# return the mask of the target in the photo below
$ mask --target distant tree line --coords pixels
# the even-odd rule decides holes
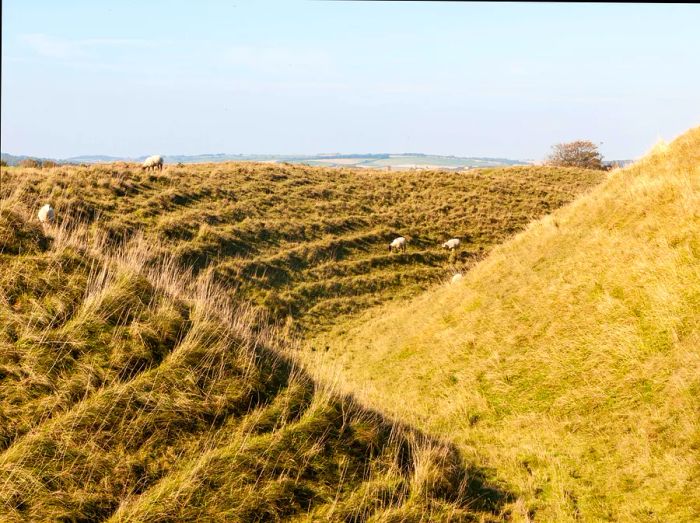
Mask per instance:
[[[17,166],[21,167],[36,168],[47,168],[56,167],[60,165],[52,160],[41,160],[33,158],[25,158],[18,162]]]

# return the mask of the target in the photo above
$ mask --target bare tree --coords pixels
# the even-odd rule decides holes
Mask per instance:
[[[548,158],[546,163],[549,165],[562,166],[570,166],[593,169],[603,169],[602,156],[594,142],[579,140],[574,142],[555,144],[552,148],[552,153]]]

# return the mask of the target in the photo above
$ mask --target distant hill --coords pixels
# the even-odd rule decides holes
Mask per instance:
[[[526,165],[532,162],[501,158],[444,156],[415,153],[392,154],[388,153],[368,154],[359,154],[325,153],[314,155],[296,155],[236,154],[214,153],[212,154],[186,155],[164,155],[166,163],[184,163],[257,162],[284,163],[314,165],[330,167],[386,168],[404,169],[419,168],[459,169],[477,167],[489,167],[513,165]],[[54,159],[2,153],[2,159],[9,165],[16,165],[23,159],[32,158],[40,160],[51,160],[58,163],[79,164],[113,163],[117,161],[142,162],[147,156],[132,157],[101,155],[83,155],[60,159]]]
[[[410,153],[403,154],[345,155],[320,155],[299,160],[291,163],[305,163],[310,165],[341,166],[367,168],[422,169],[450,169],[454,170],[478,167],[492,167],[514,165],[525,165],[529,162],[502,158],[466,157],[431,155]]]
[[[621,167],[625,167],[631,165],[636,160],[632,160],[626,159],[628,160],[606,160],[601,163],[606,166]]]
[[[10,166],[18,165],[22,161],[28,159],[32,159],[42,161],[53,161],[57,163],[65,163],[60,161],[49,158],[38,157],[34,156],[18,155],[13,155],[5,153],[0,153],[0,159]]]
[[[105,155],[86,155],[82,156],[79,156],[67,158],[61,161],[68,163],[109,163],[117,161],[134,161],[138,160],[135,158],[117,157]]]

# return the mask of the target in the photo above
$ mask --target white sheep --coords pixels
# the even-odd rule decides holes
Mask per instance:
[[[456,238],[454,238],[449,240],[442,244],[442,248],[445,249],[453,250],[457,248],[460,244],[460,240]]]
[[[158,169],[162,171],[163,167],[163,158],[159,155],[152,155],[145,159],[142,165],[142,169],[151,169],[153,170]]]
[[[454,284],[462,280],[463,276],[461,273],[456,273],[452,276],[451,281],[451,283]]]
[[[406,238],[402,237],[397,237],[390,243],[388,249],[390,253],[393,250],[401,251],[405,252],[406,250]]]
[[[54,221],[55,217],[55,212],[50,204],[46,204],[42,206],[38,212],[38,218],[41,224],[45,225]]]

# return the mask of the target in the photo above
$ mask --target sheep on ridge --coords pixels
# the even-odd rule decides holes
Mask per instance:
[[[152,170],[158,169],[162,171],[163,167],[163,158],[159,155],[154,155],[145,159],[142,165],[142,169],[145,170],[147,169]]]
[[[456,273],[452,276],[451,281],[451,283],[454,284],[462,280],[463,276],[461,273]]]
[[[46,204],[42,206],[38,212],[38,218],[43,227],[44,226],[54,221],[55,217],[55,212],[53,208],[50,204]]]
[[[406,250],[406,239],[403,237],[397,237],[389,244],[388,248],[389,252],[391,252],[395,250],[405,252]]]
[[[444,249],[455,250],[460,244],[460,240],[456,238],[453,238],[442,244],[442,248]]]

